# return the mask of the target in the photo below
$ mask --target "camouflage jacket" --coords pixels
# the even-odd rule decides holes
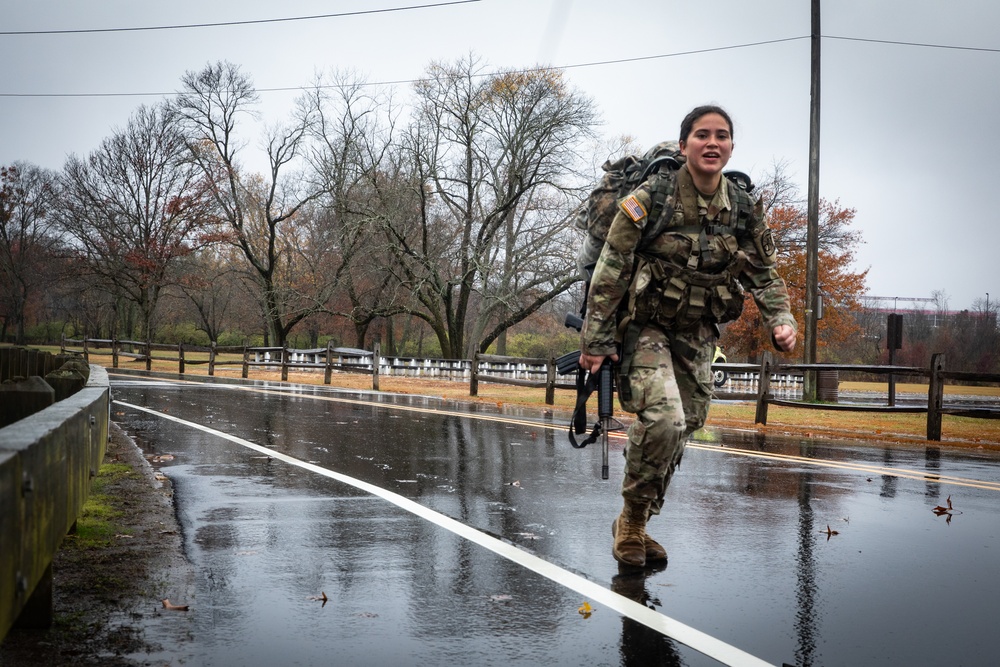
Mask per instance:
[[[621,201],[593,274],[587,300],[587,312],[581,335],[581,350],[592,355],[609,355],[616,351],[619,305],[628,294],[644,227],[649,223],[650,193],[648,184],[643,184]],[[780,324],[798,328],[790,310],[790,302],[785,283],[774,268],[775,249],[763,215],[761,203],[756,201],[746,231],[738,235],[711,234],[702,240],[698,270],[705,273],[724,272],[738,251],[745,255],[737,277],[739,284],[752,294],[764,319],[764,324],[769,332]],[[691,229],[692,220],[701,226],[718,225],[732,208],[731,188],[739,187],[723,177],[722,185],[709,202],[697,195],[697,217],[685,216],[680,194],[667,199],[673,213],[669,225],[661,234],[645,243],[640,255],[680,265],[687,263],[700,236]],[[658,318],[656,322],[664,328],[676,328],[675,323]],[[691,180],[685,166],[677,172],[677,178]]]

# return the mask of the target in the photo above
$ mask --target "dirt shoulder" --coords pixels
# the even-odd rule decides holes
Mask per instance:
[[[113,423],[106,456],[87,505],[77,524],[77,532],[66,537],[53,562],[53,626],[46,630],[12,629],[0,645],[0,664],[9,667],[45,665],[98,665],[115,667],[178,664],[176,647],[184,645],[188,622],[181,612],[164,610],[161,600],[187,594],[192,580],[191,568],[184,556],[169,483],[155,473],[134,442]]]

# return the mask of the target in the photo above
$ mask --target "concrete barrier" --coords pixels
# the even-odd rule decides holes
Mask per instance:
[[[51,562],[63,539],[76,520],[90,492],[91,483],[104,457],[108,436],[110,396],[107,372],[103,368],[91,366],[89,379],[85,387],[73,395],[0,430],[0,641],[15,623],[25,627],[47,627],[51,622]]]

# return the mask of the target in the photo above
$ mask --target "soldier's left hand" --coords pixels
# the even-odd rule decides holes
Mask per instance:
[[[794,329],[788,325],[780,325],[773,328],[772,337],[774,343],[777,348],[785,352],[790,352],[794,350],[796,342],[796,334]]]

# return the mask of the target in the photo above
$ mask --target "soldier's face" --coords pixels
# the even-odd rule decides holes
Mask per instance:
[[[708,177],[720,174],[730,159],[734,145],[728,123],[720,114],[710,113],[700,117],[695,123],[687,139],[679,142],[681,153],[687,157],[688,170]]]

